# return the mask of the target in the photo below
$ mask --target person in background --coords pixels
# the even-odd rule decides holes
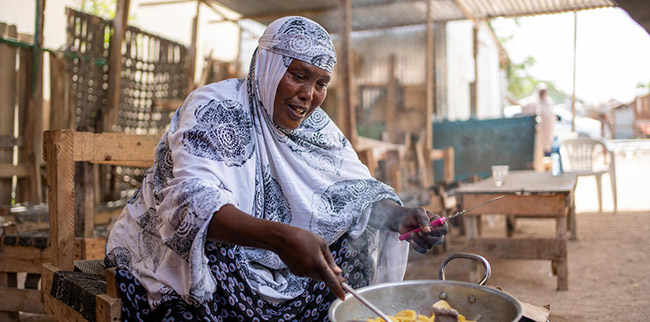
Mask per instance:
[[[340,283],[345,279],[354,289],[376,283],[402,280],[405,271],[409,245],[421,253],[443,241],[448,226],[429,227],[429,221],[439,217],[420,208],[404,207],[392,188],[372,178],[343,134],[319,106],[325,98],[336,59],[336,54],[329,35],[320,25],[303,17],[283,17],[271,23],[260,38],[246,79],[231,79],[207,85],[192,92],[177,111],[156,149],[154,165],[146,173],[142,185],[129,201],[112,229],[107,242],[106,266],[117,267],[116,278],[122,301],[122,318],[126,321],[324,321],[333,299],[345,297]],[[418,227],[422,229],[406,242],[399,241],[398,236]]]
[[[533,95],[530,96],[523,100],[522,111],[522,115],[536,115],[540,116],[540,129],[539,133],[541,140],[540,140],[545,156],[550,156],[554,132],[554,126],[556,118],[553,108],[553,104],[547,93],[547,87],[545,83],[539,82]]]

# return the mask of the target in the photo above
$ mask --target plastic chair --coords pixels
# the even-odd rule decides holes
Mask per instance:
[[[615,166],[615,155],[613,151],[609,150],[603,141],[597,139],[583,138],[567,139],[562,141],[560,151],[563,169],[566,172],[576,173],[579,176],[595,176],[597,185],[599,212],[602,212],[602,197],[601,178],[604,173],[609,173],[613,197],[614,213],[617,213],[617,196]]]

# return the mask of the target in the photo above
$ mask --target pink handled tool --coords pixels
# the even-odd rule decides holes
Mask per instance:
[[[443,225],[448,219],[455,217],[464,213],[482,206],[505,197],[505,195],[501,195],[491,199],[487,201],[477,205],[461,211],[459,211],[447,217],[441,217],[437,219],[430,222],[430,227],[434,227]],[[421,230],[420,226],[417,228],[412,230],[399,236],[400,241],[408,240],[413,232],[413,235]]]

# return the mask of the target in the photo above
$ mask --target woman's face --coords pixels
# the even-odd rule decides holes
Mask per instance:
[[[327,93],[327,87],[331,77],[331,73],[310,64],[294,58],[280,81],[275,97],[274,104],[273,121],[279,126],[285,129],[290,130],[296,129],[302,122],[306,118],[324,101]]]

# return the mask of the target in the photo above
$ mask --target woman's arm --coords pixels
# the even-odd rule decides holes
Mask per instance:
[[[208,239],[223,243],[260,248],[270,250],[278,254],[283,261],[294,274],[307,277],[324,282],[337,297],[343,299],[345,295],[340,283],[343,279],[341,274],[342,270],[336,265],[325,240],[310,231],[284,224],[254,217],[243,212],[229,203],[216,212],[210,221],[208,229]]]
[[[446,223],[441,226],[429,227],[430,220],[441,217],[422,208],[410,208],[401,206],[391,200],[382,200],[373,204],[369,221],[369,225],[381,229],[389,230],[403,234],[417,228],[422,228],[419,232],[411,235],[409,242],[416,251],[420,253],[426,253],[428,249],[443,242],[444,236],[448,231],[448,227]]]

